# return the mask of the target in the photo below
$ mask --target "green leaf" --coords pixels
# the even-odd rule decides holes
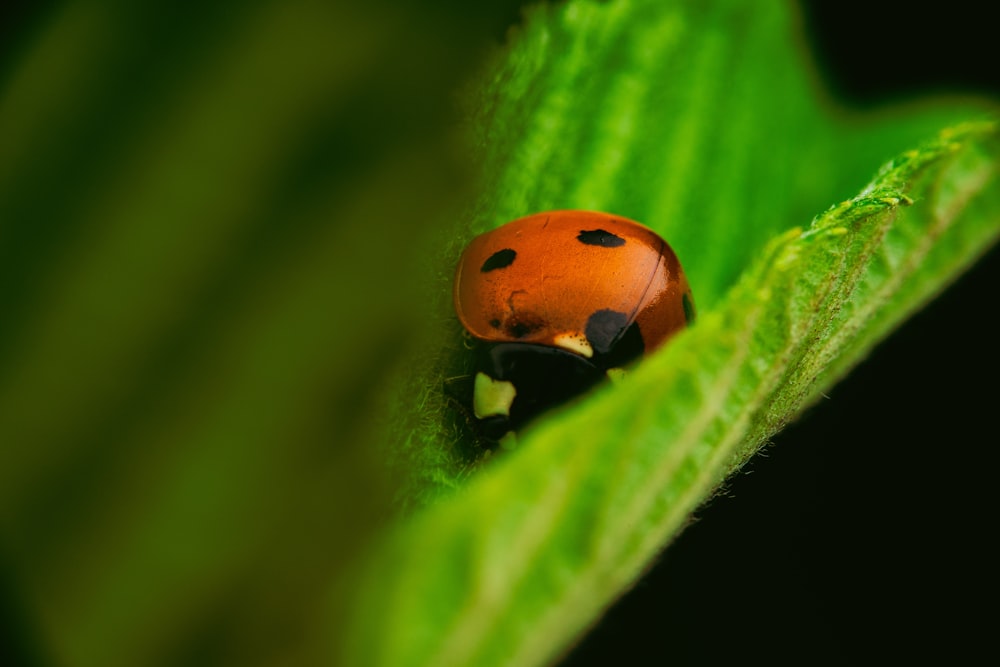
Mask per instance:
[[[556,658],[635,580],[721,482],[773,435],[861,360],[890,330],[967,268],[1000,235],[1000,134],[990,120],[958,125],[923,143],[946,123],[981,117],[989,105],[953,102],[891,110],[870,121],[823,106],[793,48],[794,22],[778,4],[763,6],[731,0],[709,3],[579,2],[534,11],[507,51],[469,95],[485,172],[482,196],[469,215],[464,238],[530,212],[558,207],[608,210],[643,221],[671,241],[690,277],[701,316],[695,326],[638,366],[623,383],[603,388],[528,427],[517,450],[492,459],[475,454],[450,419],[438,386],[461,365],[459,344],[447,342],[442,356],[413,372],[401,395],[419,395],[420,421],[398,400],[396,416],[404,431],[388,440],[395,465],[412,477],[403,502],[431,501],[429,507],[401,520],[373,552],[361,585],[347,654],[350,664],[419,665],[543,664]],[[442,321],[447,321],[447,270],[436,288]],[[863,176],[892,153],[898,153],[866,187]],[[458,332],[442,323],[440,337],[457,342]],[[852,191],[860,193],[805,222]]]
[[[376,664],[541,664],[555,657],[631,583],[725,477],[871,347],[872,341],[937,290],[1000,234],[1000,190],[996,186],[1000,136],[994,123],[965,126],[891,164],[862,194],[827,211],[806,232],[795,228],[770,243],[719,307],[703,316],[695,327],[636,369],[626,382],[602,390],[573,409],[563,410],[531,430],[516,453],[496,462],[457,495],[402,524],[383,547],[365,591],[355,657]]]
[[[771,237],[808,221],[819,211],[856,193],[887,158],[913,147],[947,125],[991,112],[989,104],[943,100],[880,111],[880,122],[823,103],[803,55],[796,50],[797,24],[785,6],[762,8],[728,0],[695,7],[683,2],[573,3],[535,8],[505,55],[481,75],[466,97],[483,171],[481,193],[456,236],[443,237],[439,246],[447,250],[435,269],[437,278],[421,299],[430,322],[419,358],[408,361],[398,378],[386,455],[397,473],[400,502],[420,504],[462,484],[479,463],[475,450],[462,443],[461,422],[439,389],[446,380],[467,372],[459,331],[449,302],[451,271],[465,239],[515,218],[536,211],[570,208],[610,211],[642,222],[658,231],[677,252],[693,287],[699,313],[711,312]]]

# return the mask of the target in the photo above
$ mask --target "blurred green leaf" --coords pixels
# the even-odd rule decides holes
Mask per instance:
[[[412,344],[422,312],[413,281],[430,228],[467,189],[472,169],[456,148],[453,91],[478,60],[505,6],[500,2],[457,13],[450,3],[427,4],[378,1],[361,6],[303,0],[198,5],[72,0],[37,10],[15,41],[4,45],[0,74],[0,552],[5,613],[33,629],[14,662],[71,665],[314,664],[329,636],[317,613],[331,584],[380,523],[390,499],[370,418],[388,371]]]

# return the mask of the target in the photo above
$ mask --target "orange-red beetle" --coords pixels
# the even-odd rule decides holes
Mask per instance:
[[[634,221],[604,213],[568,210],[539,213],[515,220],[472,240],[460,258],[454,284],[454,303],[459,320],[472,337],[482,342],[473,395],[473,411],[491,437],[499,438],[543,410],[578,394],[654,348],[694,320],[694,307],[688,282],[672,248],[653,231]]]

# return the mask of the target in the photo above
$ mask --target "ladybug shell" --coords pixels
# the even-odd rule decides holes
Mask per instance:
[[[655,232],[634,221],[604,213],[568,210],[539,213],[518,219],[473,239],[459,260],[454,287],[455,308],[460,321],[471,335],[484,341],[527,343],[561,348],[597,360],[609,353],[632,325],[637,325],[645,352],[655,348],[694,318],[689,285],[673,250]]]

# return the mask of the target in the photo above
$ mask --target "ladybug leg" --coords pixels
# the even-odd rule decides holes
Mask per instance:
[[[623,368],[617,367],[615,368],[610,368],[605,372],[608,378],[612,383],[616,384],[624,380],[628,372]]]
[[[508,431],[503,437],[499,438],[498,443],[500,447],[506,450],[512,450],[516,448],[518,443],[517,436],[514,431]]]

